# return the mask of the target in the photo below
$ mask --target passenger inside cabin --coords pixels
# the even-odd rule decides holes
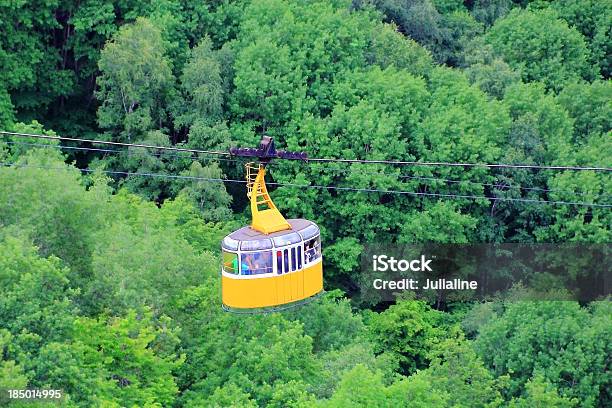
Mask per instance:
[[[270,251],[266,251],[262,252],[257,252],[245,254],[242,254],[242,275],[250,275],[263,274],[268,273],[272,271],[272,255]]]
[[[305,263],[309,263],[313,261],[315,257],[315,239],[313,239],[306,242],[305,241],[304,247]]]
[[[253,274],[253,272],[257,270],[256,265],[255,259],[254,258],[254,254],[243,254],[243,266],[245,263],[247,267],[245,271],[244,265],[243,268],[243,275],[249,275]]]
[[[272,254],[270,251],[266,251],[258,254],[258,260],[257,258],[259,274],[260,273],[267,273],[272,272]]]
[[[241,264],[242,274],[245,275],[251,275],[250,271],[249,266],[247,263],[243,262]],[[232,263],[232,267],[235,274],[240,274],[240,272],[238,268],[238,261],[237,257],[233,259]]]

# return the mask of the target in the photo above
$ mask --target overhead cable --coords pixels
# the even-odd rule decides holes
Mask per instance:
[[[373,164],[381,164],[401,166],[423,166],[446,167],[474,167],[528,169],[547,170],[599,171],[606,172],[612,172],[612,167],[586,166],[552,165],[518,164],[492,163],[471,163],[449,162],[410,161],[388,160],[373,160],[357,159],[335,158],[315,158],[309,157],[305,160],[309,162],[352,163]],[[181,148],[166,146],[159,146],[144,144],[118,142],[89,139],[82,139],[66,137],[14,132],[0,131],[0,134],[10,135],[20,137],[30,137],[46,139],[68,141],[85,143],[102,144],[130,147],[137,147],[151,149],[165,150],[231,156],[229,152],[221,151]],[[303,160],[295,158],[284,158],[281,160]]]
[[[333,186],[312,185],[291,183],[266,183],[269,185],[274,185],[284,187],[294,187],[356,192],[369,193],[394,194],[445,198],[463,199],[520,202],[536,204],[582,206],[601,208],[612,208],[612,204],[602,204],[583,202],[559,201],[515,198],[501,197],[492,197],[469,195],[405,191]],[[238,180],[218,178],[212,178],[193,176],[163,174],[159,173],[147,173],[115,171],[96,169],[79,169],[80,171],[92,173],[97,171],[106,174],[129,176],[148,177],[194,180],[212,182],[235,183],[246,183],[246,180]],[[13,164],[4,162],[0,162],[0,166],[19,168],[36,168],[48,170],[53,170],[66,171],[70,167],[58,167],[36,166],[24,164]]]
[[[439,181],[451,184],[461,184],[465,183],[477,186],[486,186],[495,188],[501,191],[514,190],[550,192],[556,192],[584,196],[593,195],[590,192],[566,190],[562,189],[551,189],[535,187],[525,187],[517,185],[481,182],[469,180],[454,180],[445,178],[404,175],[396,175],[388,173],[375,173],[360,170],[361,174],[397,177],[399,179],[405,179],[431,181]],[[7,144],[12,145],[27,146],[45,148],[51,148],[63,150],[90,151],[117,154],[136,155],[139,153],[123,150],[96,148],[45,144],[24,142],[6,141]],[[239,162],[242,160],[211,156],[206,157],[193,155],[187,156],[179,154],[152,152],[151,154],[159,157],[167,155],[174,157],[196,160],[196,159],[215,160],[227,162]],[[345,168],[336,168],[332,170],[341,174],[346,174],[354,170]],[[612,197],[612,195],[602,194],[597,194],[597,197],[606,198]]]

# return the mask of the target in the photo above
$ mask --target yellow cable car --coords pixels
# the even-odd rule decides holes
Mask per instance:
[[[248,313],[279,310],[301,304],[313,299],[323,291],[322,261],[320,231],[316,224],[304,219],[285,219],[273,203],[267,191],[265,180],[265,162],[261,164],[247,163],[247,196],[249,197],[252,215],[252,224],[233,232],[222,240],[222,298],[223,308],[228,311]],[[271,139],[267,137],[267,148],[263,140],[259,152],[252,148],[247,155],[261,158],[279,157],[275,151]]]

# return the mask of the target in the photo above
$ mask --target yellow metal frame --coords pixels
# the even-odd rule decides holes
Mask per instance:
[[[323,290],[322,261],[316,263],[301,270],[265,278],[232,278],[222,275],[222,301],[226,307],[238,309],[246,309],[272,307],[306,299],[319,293]]]
[[[247,175],[247,195],[250,199],[252,218],[252,228],[265,234],[269,234],[280,231],[292,229],[290,225],[283,216],[272,201],[268,193],[265,181],[265,167],[260,164],[249,163],[246,165]]]

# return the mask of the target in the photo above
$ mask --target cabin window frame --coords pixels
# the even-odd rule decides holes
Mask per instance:
[[[321,243],[320,234],[303,241],[304,251],[303,249],[304,266],[312,264],[316,262],[322,258]],[[314,250],[314,256],[310,257],[309,256]],[[310,245],[314,240],[314,244]]]
[[[270,250],[274,248],[271,239],[267,238],[266,239],[248,240],[240,241],[240,250],[246,252],[262,252],[266,250]]]
[[[250,242],[244,247],[249,247],[254,240],[239,241],[226,237],[223,242],[222,249],[224,253],[233,254],[239,260],[238,271],[237,273],[227,269],[222,264],[222,271],[233,277],[238,277],[248,279],[278,276],[301,271],[315,263],[320,261],[322,257],[320,231],[316,224],[311,224],[304,229],[287,234],[262,240],[272,244],[271,248],[253,249],[242,249],[244,242]],[[263,253],[269,253],[271,261],[264,273],[260,268],[258,273],[245,275],[242,266],[243,255],[250,254],[260,254]],[[314,250],[314,257],[307,263],[307,257],[308,251]],[[307,244],[315,240],[314,247],[307,250]],[[229,249],[228,246],[240,248],[236,250]],[[277,254],[281,253],[280,260]],[[284,258],[286,253],[287,259]]]
[[[236,276],[240,275],[240,266],[238,263],[239,256],[238,253],[229,251],[228,251],[224,249],[222,251],[222,268],[223,272]],[[226,265],[229,261],[229,263],[233,263],[235,259],[237,267],[235,271],[233,266],[230,268],[226,268]],[[226,256],[230,256],[234,259],[227,259],[227,262],[226,260]]]
[[[227,250],[227,251],[236,253],[239,249],[239,247],[240,241],[234,239],[228,236],[227,236],[223,239],[222,244],[222,249]]]
[[[273,274],[274,270],[273,259],[273,249],[265,249],[267,250],[245,251],[241,251],[240,256],[240,276],[255,276],[260,275]],[[243,264],[249,264],[249,260],[252,262],[263,262],[264,266],[254,269],[249,269],[250,273],[243,273]],[[251,259],[247,259],[247,257],[251,257]],[[258,256],[260,259],[256,259]]]

